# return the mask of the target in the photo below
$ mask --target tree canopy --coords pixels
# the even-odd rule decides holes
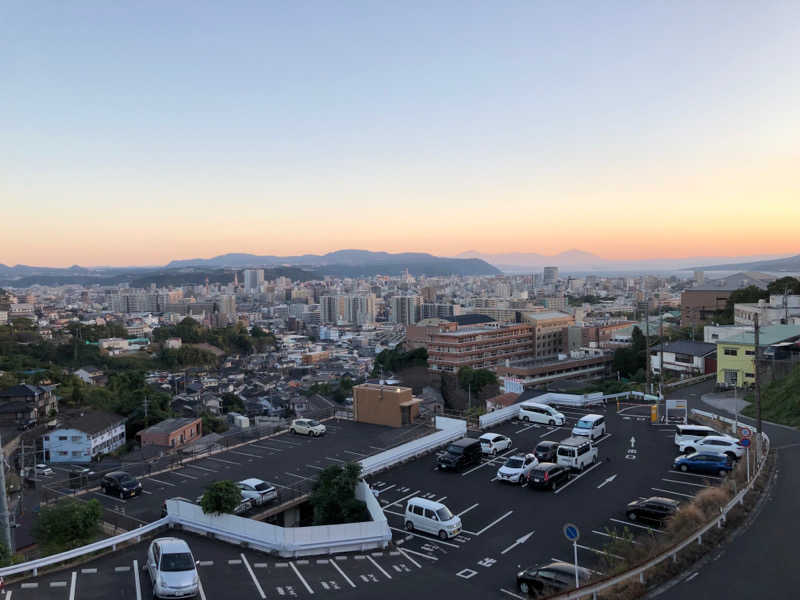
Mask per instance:
[[[473,369],[467,366],[459,368],[457,375],[458,381],[461,389],[478,395],[485,386],[497,383],[497,377],[494,372],[484,369]]]
[[[370,519],[366,504],[355,497],[355,487],[360,478],[361,465],[354,463],[348,463],[343,466],[331,465],[321,472],[318,479],[314,484],[310,499],[314,512],[314,525],[324,525],[366,521]]]
[[[205,491],[200,500],[200,505],[204,513],[211,514],[233,513],[235,508],[241,503],[242,499],[241,490],[234,482],[227,480],[215,482],[208,486]]]
[[[767,285],[767,292],[771,295],[781,295],[787,292],[791,295],[796,295],[800,294],[800,278],[795,278],[790,276],[786,276],[775,280]]]
[[[69,498],[65,498],[52,505],[42,507],[34,522],[32,533],[38,544],[49,554],[60,552],[91,543],[99,532],[99,526],[102,509],[100,504],[95,498],[86,502]]]
[[[427,366],[428,353],[426,348],[422,347],[405,352],[398,349],[387,349],[382,351],[376,356],[373,367],[372,376],[380,376],[382,371],[383,375],[414,366]]]

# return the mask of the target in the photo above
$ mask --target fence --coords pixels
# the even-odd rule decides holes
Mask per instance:
[[[668,560],[676,561],[679,552],[694,543],[702,544],[703,536],[715,527],[721,528],[725,521],[728,513],[738,504],[743,504],[745,496],[751,491],[754,484],[763,470],[769,450],[770,441],[767,435],[762,434],[762,452],[758,459],[758,466],[754,475],[745,487],[720,511],[721,515],[702,527],[689,537],[669,548],[655,557],[621,574],[566,592],[548,597],[548,600],[575,600],[588,597],[597,598],[597,594],[610,589],[617,585],[636,577],[643,585],[646,572],[661,563]],[[695,411],[729,422],[734,422],[729,419],[701,411]]]

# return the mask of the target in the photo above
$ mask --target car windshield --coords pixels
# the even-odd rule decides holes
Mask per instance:
[[[550,448],[551,447],[547,444],[540,444],[536,449],[537,452],[548,452]]]
[[[452,445],[447,448],[448,453],[457,455],[462,453],[462,448],[458,446],[454,445]]]
[[[172,572],[193,570],[195,567],[191,553],[170,553],[168,554],[163,554],[161,560],[160,570],[166,572]]]
[[[261,491],[265,491],[270,489],[271,487],[268,483],[264,482],[260,482],[262,483],[257,484],[254,486],[256,490]]]
[[[504,466],[511,468],[521,468],[523,465],[523,460],[519,458],[511,458],[506,462]]]
[[[138,482],[129,475],[124,475],[119,478],[120,484],[129,485],[134,485]]]
[[[591,423],[593,422],[583,421],[578,421],[576,427],[582,429],[591,429],[593,424]]]
[[[443,507],[435,511],[440,521],[448,521],[454,517],[447,507]]]
[[[315,427],[319,425],[319,422],[315,420],[309,420],[307,423],[307,425],[311,427]]]

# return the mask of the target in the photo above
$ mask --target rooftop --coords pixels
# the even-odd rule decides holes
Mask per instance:
[[[75,429],[88,434],[98,433],[111,427],[125,422],[126,418],[116,414],[98,410],[76,410],[72,411],[63,411],[59,414],[57,429]]]
[[[145,432],[150,433],[169,433],[202,419],[190,417],[187,418],[176,418],[166,419],[158,423],[138,432],[139,435]]]
[[[563,312],[555,311],[546,311],[542,312],[525,312],[525,318],[530,321],[531,320],[537,321],[542,320],[549,320],[558,319],[571,318],[571,315]]]
[[[679,340],[665,344],[663,348],[664,352],[671,352],[693,356],[706,356],[714,352],[716,352],[717,348],[716,344],[696,341],[684,340]],[[661,344],[650,349],[656,351],[661,351]]]
[[[767,346],[793,338],[800,337],[800,325],[772,325],[760,328],[759,335],[759,347]],[[717,342],[720,344],[733,344],[754,345],[754,332],[743,332]]]

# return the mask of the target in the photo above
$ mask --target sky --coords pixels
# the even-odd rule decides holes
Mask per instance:
[[[671,2],[447,2],[323,2],[87,1],[69,3],[8,1],[0,11],[0,263],[40,265],[149,265],[232,252],[287,255],[351,248],[391,251],[423,251],[450,257],[464,251],[557,253],[573,247],[611,259],[800,253],[800,35],[800,3],[735,1]]]

